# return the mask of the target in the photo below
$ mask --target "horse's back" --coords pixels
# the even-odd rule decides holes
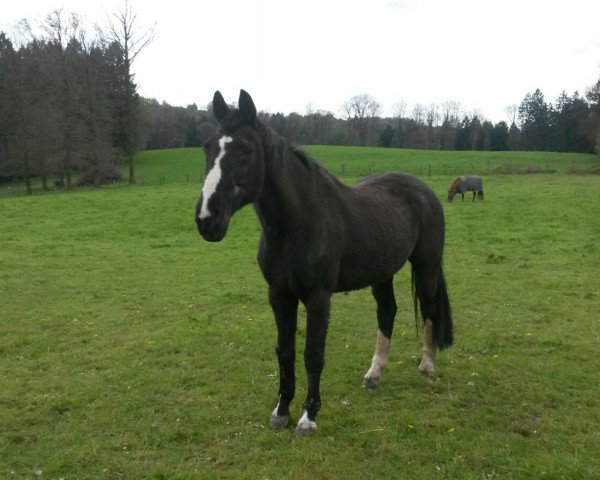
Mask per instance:
[[[338,290],[359,288],[389,279],[396,272],[402,267],[407,260],[423,256],[425,242],[429,243],[440,255],[443,248],[444,223],[442,207],[434,192],[423,182],[414,176],[393,172],[371,175],[350,189],[353,195],[344,202],[345,207],[343,211],[345,236]]]
[[[416,240],[410,256],[411,261],[420,263],[429,262],[436,263],[441,260],[445,239],[445,221],[443,208],[433,189],[423,181],[412,175],[396,172],[390,172],[376,176],[365,183],[385,189],[399,201],[408,206],[411,213],[416,230]]]
[[[443,210],[437,197],[431,188],[424,182],[415,176],[398,172],[387,172],[370,176],[353,186],[357,191],[376,192],[380,195],[388,196],[391,204],[397,204],[419,215],[430,211],[432,215],[443,215]]]
[[[482,190],[482,185],[483,181],[481,176],[473,175],[469,176],[464,177],[464,182],[467,188],[467,191],[473,191],[477,192]]]

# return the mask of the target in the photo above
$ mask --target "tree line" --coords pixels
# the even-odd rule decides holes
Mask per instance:
[[[411,110],[405,102],[394,104],[392,117],[381,117],[382,107],[372,96],[365,94],[354,96],[341,106],[338,116],[329,111],[316,110],[309,103],[304,113],[289,114],[260,112],[259,117],[277,132],[298,144],[373,146],[422,149],[495,151],[524,150],[593,153],[600,148],[600,80],[581,97],[576,91],[571,97],[563,92],[554,104],[547,102],[540,90],[526,94],[520,104],[506,107],[507,121],[491,122],[478,113],[469,114],[461,113],[460,104],[451,101],[438,105],[414,105]],[[200,146],[213,132],[216,126],[212,116],[210,103],[204,110],[193,104],[183,107],[176,107],[150,99],[143,99],[143,118],[147,149]]]
[[[76,177],[81,184],[100,185],[120,178],[120,166],[129,165],[128,182],[135,183],[135,154],[141,149],[153,149],[201,146],[217,128],[209,105],[201,108],[194,104],[179,107],[140,97],[131,68],[136,57],[152,38],[153,28],[138,34],[134,14],[125,3],[125,10],[114,15],[108,27],[90,38],[77,15],[54,10],[41,25],[41,34],[35,34],[26,22],[21,27],[28,40],[17,45],[4,33],[0,31],[0,181],[24,180],[30,193],[32,177],[40,178],[44,189],[52,184],[71,188]],[[370,94],[355,95],[341,105],[337,114],[307,105],[304,112],[287,114],[260,112],[260,118],[277,132],[297,144],[351,145],[452,150],[530,150],[576,152],[600,152],[600,79],[583,95],[562,93],[554,103],[548,102],[540,90],[526,94],[520,104],[506,107],[507,120],[493,124],[478,113],[465,114],[458,103],[449,101],[439,105],[410,105],[401,101],[392,106],[392,116],[384,117],[382,106]]]
[[[66,15],[60,9],[50,13],[39,27],[40,33],[35,33],[27,21],[20,24],[20,33],[29,40],[17,46],[4,32],[0,32],[0,180],[9,181],[17,178],[26,181],[27,192],[31,193],[31,178],[40,178],[44,189],[50,188],[49,182],[53,180],[56,186],[72,187],[76,175],[80,184],[98,185],[120,178],[119,167],[122,162],[129,162],[129,182],[135,182],[134,157],[145,141],[141,134],[141,103],[131,69],[135,57],[151,40],[153,29],[148,30],[139,36],[135,31],[135,15],[126,3],[125,10],[114,14],[111,23],[104,31],[98,29],[94,37],[90,38],[80,18],[75,14]]]

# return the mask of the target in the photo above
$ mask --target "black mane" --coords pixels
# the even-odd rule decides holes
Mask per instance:
[[[318,159],[313,158],[303,149],[278,134],[274,129],[257,119],[256,125],[261,134],[264,144],[268,150],[274,153],[279,151],[281,156],[287,152],[291,158],[300,162],[300,163],[310,175],[317,174],[327,178],[329,181],[342,186],[342,182],[322,165]]]
[[[310,173],[319,170],[325,170],[316,159],[311,158],[302,148],[288,141],[259,119],[255,119],[253,122],[248,120],[238,109],[230,111],[221,121],[221,128],[225,134],[231,134],[245,125],[253,125],[260,133],[265,146],[269,150],[274,152],[277,151],[283,152],[288,151],[292,153],[292,156],[299,160],[302,164]]]

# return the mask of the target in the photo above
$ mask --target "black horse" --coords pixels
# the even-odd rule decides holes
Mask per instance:
[[[270,424],[272,428],[286,428],[290,420],[290,404],[295,394],[295,339],[299,300],[307,309],[307,326],[304,359],[308,380],[308,390],[303,412],[295,432],[302,435],[316,430],[316,417],[321,405],[319,386],[324,363],[325,344],[332,293],[370,287],[377,304],[378,335],[371,366],[364,378],[364,385],[372,389],[379,384],[380,374],[387,361],[394,320],[397,308],[393,290],[393,276],[409,260],[412,265],[413,287],[416,308],[418,299],[424,324],[424,349],[419,371],[425,375],[432,375],[435,352],[450,346],[453,342],[452,319],[442,267],[445,225],[442,207],[432,190],[416,177],[399,173],[387,173],[370,176],[353,187],[347,187],[302,151],[294,147],[259,120],[255,106],[249,94],[242,90],[239,97],[239,109],[230,109],[219,92],[214,95],[213,110],[220,127],[204,146],[206,157],[206,177],[202,193],[196,207],[196,221],[199,232],[206,241],[220,241],[225,237],[231,215],[245,205],[252,202],[262,226],[258,262],[269,287],[269,298],[278,330],[276,351],[280,370],[279,400],[271,415]]]

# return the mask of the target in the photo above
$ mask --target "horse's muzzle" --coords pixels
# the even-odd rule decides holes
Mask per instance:
[[[230,218],[230,215],[226,212],[216,209],[216,211],[211,215],[201,219],[199,215],[199,208],[197,208],[195,218],[198,231],[204,240],[211,242],[219,242],[224,238],[227,232]]]

